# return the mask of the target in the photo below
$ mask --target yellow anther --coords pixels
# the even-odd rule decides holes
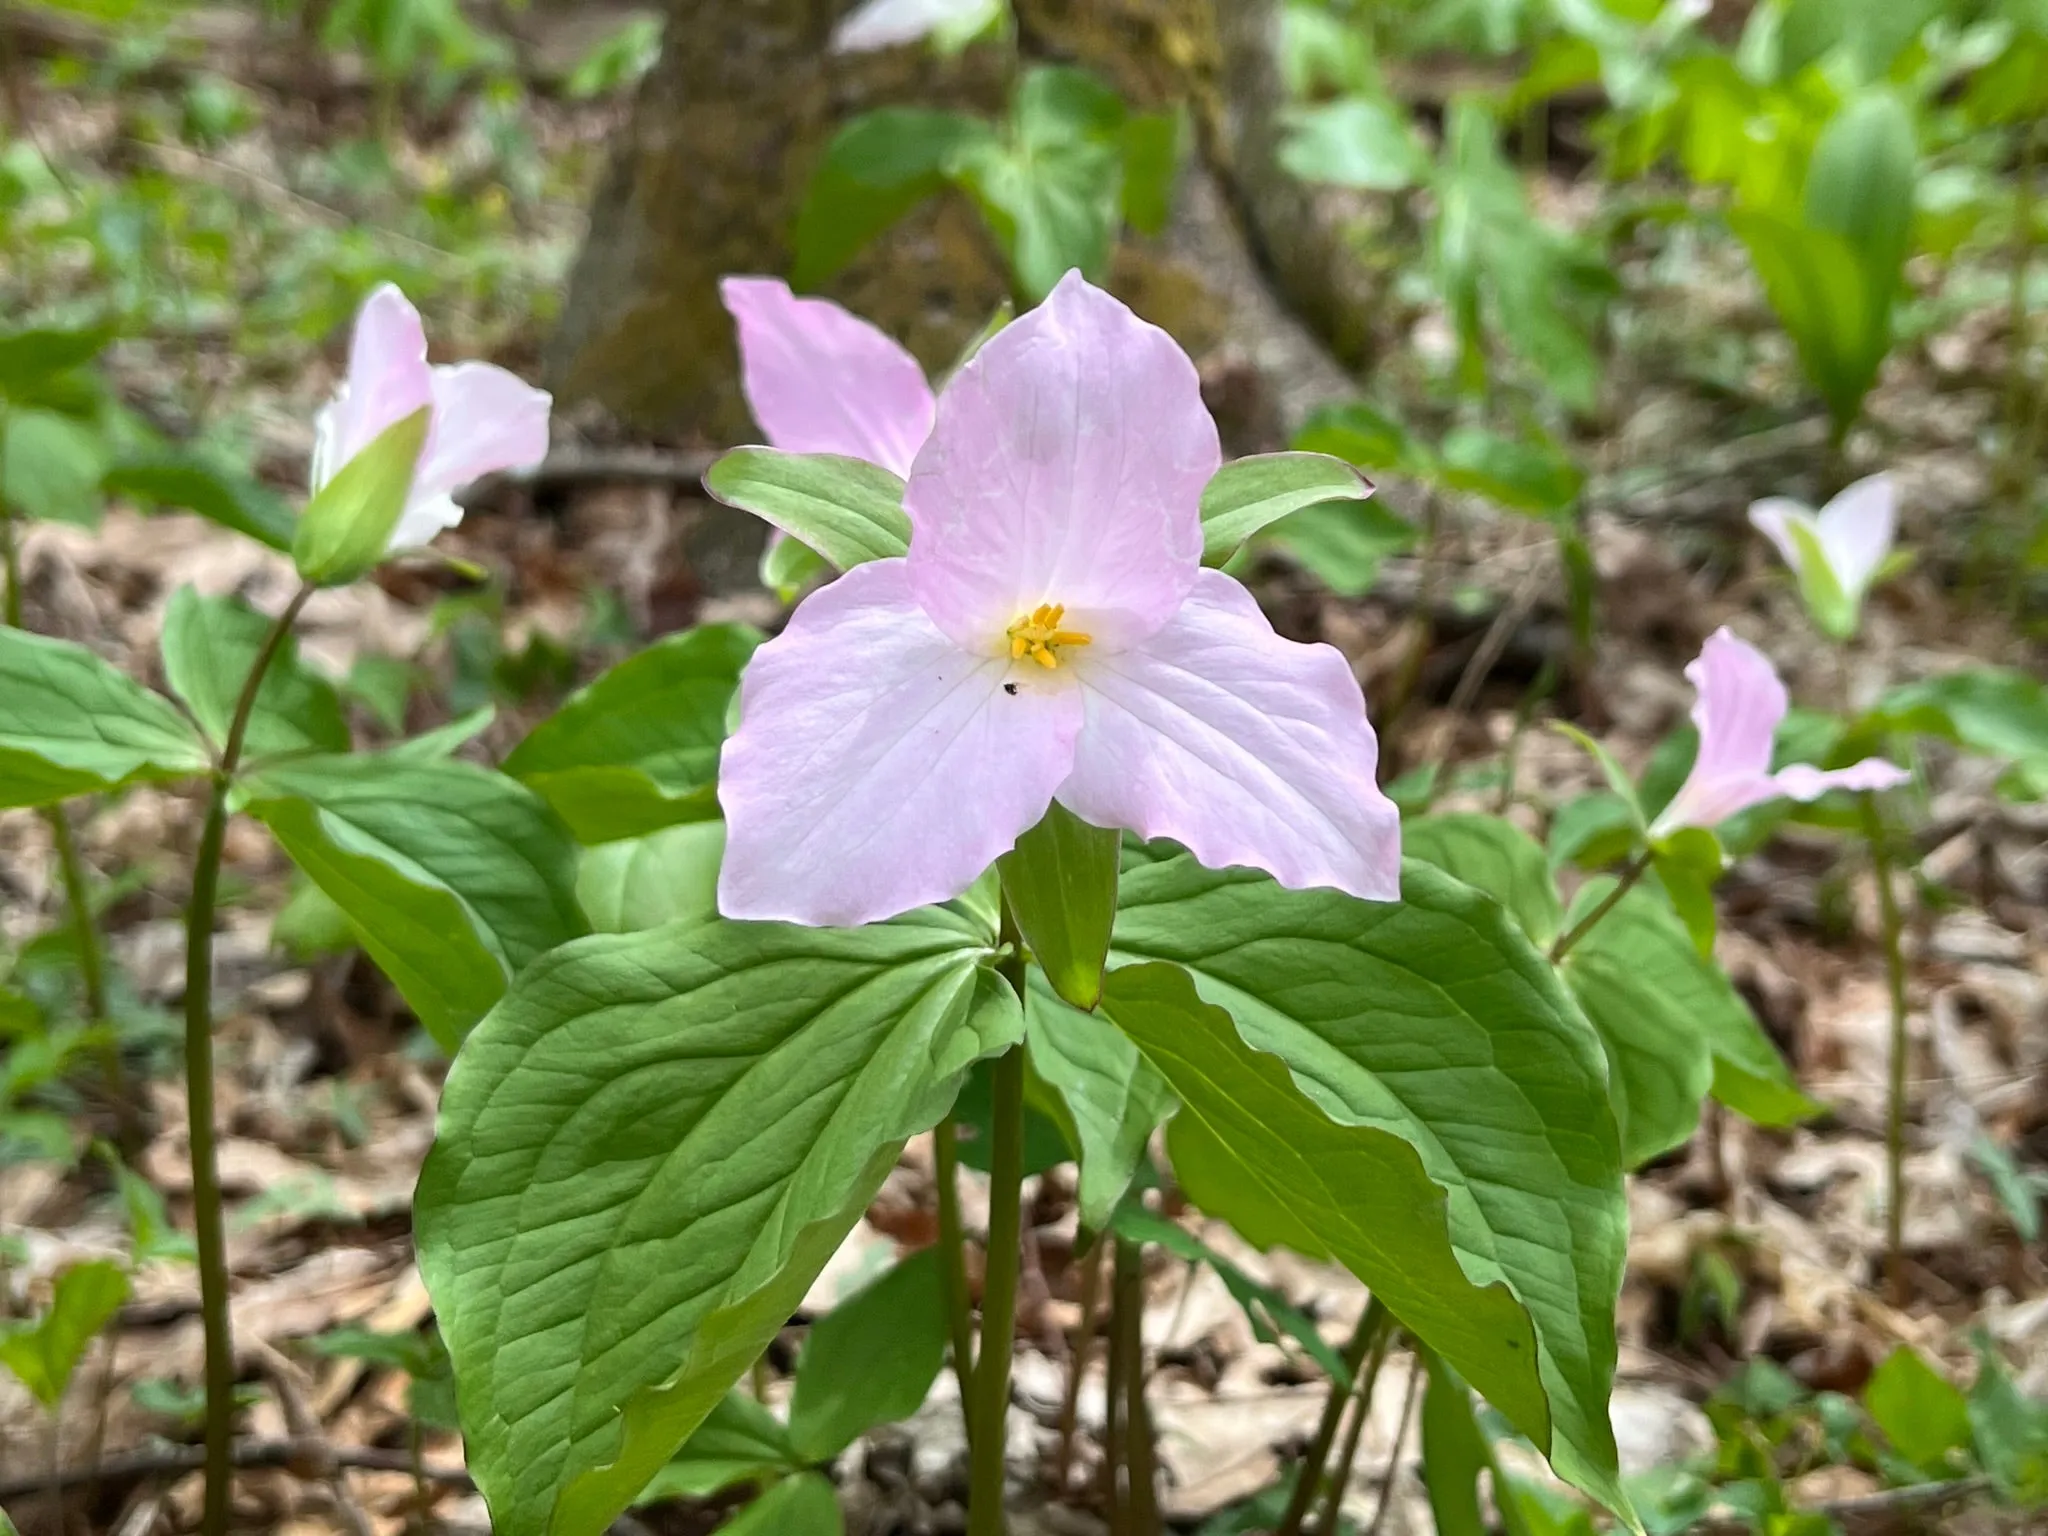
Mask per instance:
[[[1083,632],[1060,628],[1066,608],[1057,604],[1042,604],[1011,625],[1007,631],[1011,660],[1021,660],[1027,656],[1046,669],[1055,669],[1061,664],[1058,652],[1061,647],[1088,645],[1093,637]]]

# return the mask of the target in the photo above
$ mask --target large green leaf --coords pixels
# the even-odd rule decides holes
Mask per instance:
[[[166,679],[217,747],[224,745],[236,704],[274,622],[235,597],[205,598],[188,585],[173,595],[166,612],[161,642]],[[268,666],[247,726],[244,760],[295,752],[347,752],[352,744],[339,696],[331,683],[299,661],[294,641],[287,635]]]
[[[1205,564],[1221,565],[1253,534],[1301,509],[1331,500],[1361,500],[1371,495],[1373,487],[1343,460],[1319,453],[1289,452],[1251,456],[1223,465],[1203,489],[1201,508]]]
[[[503,770],[546,799],[581,842],[594,844],[643,835],[669,825],[717,817],[716,775],[729,710],[743,667],[762,637],[746,625],[711,625],[667,637],[617,665],[571,697],[554,714],[536,726],[503,762]]]
[[[832,1483],[819,1473],[806,1471],[776,1484],[719,1528],[724,1536],[844,1536],[844,1520]]]
[[[1830,120],[1815,142],[1805,186],[1805,219],[1811,226],[1838,234],[1857,252],[1875,287],[1886,294],[1895,287],[1909,249],[1913,222],[1917,151],[1911,114],[1903,101],[1889,89],[1873,88],[1857,94]]]
[[[244,784],[245,808],[267,824],[293,860],[346,914],[369,951],[443,1047],[452,1051],[465,1029],[497,1001],[512,977],[544,952],[589,930],[575,897],[575,847],[541,800],[514,780],[461,761],[419,761],[364,755],[282,760],[252,775]]]
[[[838,1302],[829,1313],[812,1325],[796,1370],[790,1405],[789,1431],[792,1442],[808,1461],[830,1461],[868,1429],[913,1415],[923,1403],[944,1362],[949,1330],[938,1248],[930,1247],[908,1256],[860,1290]]]
[[[184,779],[207,771],[211,761],[200,734],[170,704],[82,646],[0,626],[0,808],[40,805],[138,782]]]
[[[1711,959],[1703,958],[1682,923],[1656,892],[1639,889],[1622,898],[1564,958],[1560,969],[1607,1051],[1611,1095],[1626,1163],[1632,1168],[1685,1142],[1698,1123],[1701,1102],[1710,1092],[1761,1125],[1789,1125],[1815,1112],[1740,995]],[[1581,887],[1569,918],[1575,923],[1614,887],[1605,877]]]
[[[1442,813],[1407,819],[1402,826],[1403,854],[1429,863],[1500,901],[1538,949],[1547,949],[1562,930],[1563,910],[1544,850],[1531,837],[1500,817],[1471,813]]]
[[[700,1499],[744,1483],[768,1483],[806,1465],[781,1421],[752,1397],[737,1389],[727,1393],[633,1502],[637,1505],[673,1498]]]
[[[1476,1285],[1467,1275],[1449,1229],[1446,1192],[1429,1178],[1414,1147],[1381,1127],[1336,1121],[1306,1095],[1280,1060],[1249,1047],[1229,1014],[1199,998],[1188,972],[1173,964],[1148,963],[1115,970],[1105,990],[1103,1013],[1129,1035],[1180,1096],[1182,1107],[1169,1126],[1168,1143],[1180,1185],[1206,1212],[1230,1221],[1246,1238],[1262,1246],[1284,1243],[1311,1258],[1335,1258],[1361,1277],[1405,1325],[1471,1369],[1494,1403],[1539,1444],[1552,1444],[1554,1416],[1539,1374],[1537,1344],[1529,1314],[1500,1280]]]
[[[997,936],[983,918],[949,906],[852,931],[706,920],[631,935],[594,937],[565,947],[530,968],[467,1041],[442,1101],[440,1128],[415,1201],[421,1264],[455,1363],[469,1462],[503,1536],[594,1536],[646,1483],[776,1333],[893,1166],[904,1140],[944,1114],[970,1062],[1014,1043],[1022,1028],[1016,1000],[988,968]]]
[[[742,447],[724,454],[704,477],[705,488],[722,503],[753,513],[803,544],[842,571],[867,561],[905,555],[908,549],[911,525],[902,509],[904,482],[889,470],[859,459],[827,454],[796,454],[765,447]]]
[[[1616,1350],[1613,1313],[1627,1235],[1619,1153],[1599,1043],[1543,958],[1493,901],[1422,863],[1405,866],[1401,903],[1365,903],[1329,890],[1288,891],[1255,872],[1214,873],[1183,856],[1124,871],[1116,947],[1124,958],[1171,960],[1189,969],[1204,1000],[1227,1008],[1248,1047],[1283,1060],[1295,1086],[1342,1134],[1375,1130],[1414,1147],[1422,1171],[1448,1198],[1449,1241],[1471,1286],[1506,1285],[1533,1324],[1541,1396],[1531,1405],[1521,1376],[1467,1330],[1457,1347],[1388,1291],[1389,1304],[1545,1448],[1561,1475],[1614,1508],[1624,1508],[1606,1409]],[[1344,1181],[1331,1191],[1346,1224],[1365,1219],[1343,1204],[1365,1185]],[[1148,1049],[1185,1104],[1192,1088]],[[1419,1223],[1428,1204],[1416,1203],[1406,1220]]]
[[[1774,313],[1793,339],[1805,372],[1839,424],[1853,421],[1890,345],[1893,284],[1879,283],[1851,243],[1839,233],[1771,213],[1737,210],[1729,215],[1730,224],[1747,249]]]
[[[1025,1011],[1031,1064],[1041,1080],[1058,1095],[1079,1165],[1078,1203],[1083,1226],[1099,1232],[1134,1179],[1151,1135],[1173,1110],[1173,1092],[1127,1037],[1104,1020],[1061,1001],[1035,972]]]

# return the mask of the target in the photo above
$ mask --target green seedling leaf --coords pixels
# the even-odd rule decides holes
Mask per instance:
[[[1969,1406],[1964,1394],[1940,1375],[1910,1345],[1897,1347],[1874,1371],[1863,1392],[1863,1405],[1897,1451],[1928,1477],[1952,1476],[1956,1470],[1955,1455],[1968,1449],[1972,1439]]]
[[[1364,903],[1331,891],[1287,891],[1260,874],[1208,871],[1184,856],[1124,869],[1114,959],[1168,961],[1187,968],[1207,1011],[1166,1006],[1177,987],[1170,976],[1151,979],[1143,1020],[1111,1012],[1184,1102],[1168,1133],[1181,1183],[1207,1212],[1231,1219],[1248,1238],[1337,1255],[1378,1290],[1403,1322],[1452,1361],[1542,1448],[1566,1480],[1623,1509],[1605,1408],[1614,1361],[1613,1307],[1625,1241],[1620,1164],[1599,1043],[1547,964],[1496,903],[1423,863],[1407,863],[1400,904]],[[1113,970],[1106,996],[1114,999],[1124,972]],[[1446,1226],[1418,1214],[1442,1209]]]
[[[1374,488],[1348,464],[1324,454],[1291,452],[1259,455],[1236,460],[1221,467],[1203,491],[1201,512],[1204,536],[1203,562],[1213,566],[1222,564],[1256,532],[1304,508],[1332,500],[1364,500]]]
[[[0,627],[0,808],[43,805],[140,782],[166,782],[194,777],[209,770],[211,760],[201,735],[171,705],[80,645]]]
[[[198,721],[217,750],[224,746],[237,701],[275,622],[235,597],[205,598],[188,585],[175,593],[166,611],[161,641],[166,680]],[[332,683],[300,662],[294,640],[287,635],[267,668],[246,732],[244,758],[250,761],[285,753],[347,752],[352,744],[339,696]]]
[[[1555,444],[1506,437],[1477,428],[1455,428],[1443,439],[1441,478],[1449,487],[1474,493],[1512,510],[1548,517],[1564,511],[1575,502],[1583,487],[1584,474]]]
[[[2028,1399],[2019,1390],[1989,1342],[1981,1337],[1976,1340],[1979,1362],[1978,1376],[1968,1395],[1969,1420],[1977,1456],[2003,1498],[2023,1508],[2036,1509],[2048,1504],[2048,1404]]]
[[[424,407],[389,427],[350,460],[313,496],[299,516],[290,549],[298,572],[306,582],[323,587],[349,584],[385,560],[390,542],[403,513],[431,421],[431,407]]]
[[[1155,1244],[1182,1259],[1205,1264],[1213,1271],[1244,1312],[1258,1341],[1278,1344],[1283,1336],[1292,1339],[1327,1375],[1337,1390],[1350,1391],[1353,1376],[1341,1356],[1325,1341],[1313,1321],[1275,1289],[1260,1282],[1185,1229],[1129,1200],[1118,1206],[1110,1224],[1116,1235],[1134,1242]]]
[[[789,1438],[806,1461],[828,1462],[869,1429],[910,1416],[921,1407],[943,1365],[949,1334],[938,1249],[928,1247],[904,1258],[884,1274],[843,1300],[812,1326],[797,1365],[790,1407]]]
[[[994,141],[993,131],[980,121],[957,113],[918,108],[887,107],[852,118],[836,134],[806,189],[795,227],[792,284],[799,289],[815,289],[893,224],[946,186],[946,170],[970,147]]]
[[[793,454],[766,447],[744,447],[723,455],[705,476],[705,488],[720,502],[755,514],[814,551],[833,566],[844,571],[867,561],[906,555],[911,525],[902,509],[904,482],[888,470],[861,460],[827,454]]]
[[[743,625],[710,625],[665,638],[636,653],[575,694],[531,731],[504,761],[502,769],[546,800],[581,843],[594,844],[641,836],[670,825],[717,817],[716,775],[727,719],[743,668],[762,637]]]
[[[1352,94],[1320,105],[1283,109],[1284,135],[1277,158],[1284,169],[1301,180],[1377,192],[1401,192],[1425,180],[1431,169],[1428,155],[1404,113],[1391,101]]]
[[[1402,823],[1402,853],[1430,864],[1501,902],[1537,949],[1547,949],[1562,931],[1563,909],[1544,850],[1525,834],[1501,818],[1469,813],[1451,813],[1414,817]]]
[[[1032,956],[1059,997],[1078,1008],[1091,1010],[1099,999],[1115,910],[1121,833],[1091,826],[1054,801],[1043,819],[997,860],[1004,897]]]
[[[1122,1031],[1058,999],[1041,976],[1034,973],[1026,1000],[1026,1032],[1032,1068],[1060,1102],[1079,1169],[1077,1197],[1082,1225],[1089,1231],[1101,1231],[1138,1175],[1151,1135],[1166,1119],[1176,1104],[1170,1089]]]
[[[415,1201],[421,1265],[455,1366],[469,1461],[502,1536],[595,1536],[646,1486],[777,1333],[895,1163],[905,1139],[940,1119],[971,1062],[1016,1043],[1023,1027],[1016,1000],[988,969],[997,943],[993,925],[957,904],[850,931],[710,920],[570,943],[531,966],[472,1035],[442,1100],[440,1128]]]
[[[57,1276],[50,1308],[36,1319],[0,1324],[0,1363],[7,1366],[46,1410],[54,1413],[85,1350],[127,1299],[131,1285],[123,1267],[109,1260],[94,1260],[73,1265]]]
[[[1797,1087],[1787,1067],[1726,975],[1698,950],[1687,931],[1654,891],[1639,889],[1624,896],[1564,958],[1560,970],[1605,1047],[1613,1105],[1627,1166],[1634,1167],[1683,1143],[1698,1124],[1701,1102],[1710,1091],[1725,1105],[1762,1125],[1785,1126],[1806,1118],[1819,1109]],[[1567,919],[1568,925],[1587,914],[1614,886],[1604,877],[1582,887]]]
[[[458,761],[417,762],[366,755],[279,761],[246,781],[244,809],[268,825],[290,857],[346,914],[372,958],[384,969],[442,1048],[452,1053],[466,1029],[502,995],[510,978],[540,955],[589,929],[574,895],[575,846],[538,797],[510,778]]]

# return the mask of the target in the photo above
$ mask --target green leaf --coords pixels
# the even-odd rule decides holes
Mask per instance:
[[[579,862],[575,893],[595,932],[618,933],[643,931],[684,918],[708,917],[716,914],[716,885],[725,843],[725,823],[711,820],[669,827],[643,837],[613,842],[585,849]]]
[[[1792,337],[1807,377],[1826,403],[1838,426],[1853,421],[1890,345],[1895,282],[1877,282],[1853,245],[1839,233],[1771,213],[1738,209],[1728,215],[1730,226],[1745,245],[1774,313]]]
[[[1025,832],[997,862],[1004,895],[1030,954],[1059,996],[1080,1009],[1093,1009],[1099,997],[1115,912],[1121,833],[1087,824],[1055,800],[1039,823]]]
[[[1124,123],[1121,138],[1122,162],[1122,211],[1125,222],[1142,235],[1157,236],[1164,232],[1171,217],[1173,192],[1179,166],[1182,116],[1176,110],[1131,114]]]
[[[1426,180],[1431,168],[1429,158],[1404,113],[1389,101],[1353,95],[1318,105],[1283,109],[1284,136],[1277,157],[1282,168],[1303,181],[1381,192],[1399,192]]]
[[[1205,565],[1221,565],[1254,533],[1304,508],[1332,500],[1364,500],[1374,488],[1344,461],[1322,454],[1290,452],[1251,456],[1223,465],[1203,489],[1201,508]]]
[[[1562,930],[1563,910],[1545,853],[1530,837],[1502,818],[1471,813],[1448,813],[1409,818],[1402,825],[1402,852],[1430,864],[1501,902],[1535,947],[1546,950]]]
[[[2048,112],[2048,35],[2019,29],[1996,58],[1972,75],[1964,89],[1962,104],[1965,114],[1978,125],[2028,123]]]
[[[247,811],[265,822],[293,860],[346,914],[374,958],[438,1042],[452,1053],[466,1029],[498,1000],[510,979],[542,953],[589,930],[575,899],[575,847],[538,797],[512,779],[457,760],[415,761],[365,755],[282,760],[252,775],[244,787]]]
[[[1886,717],[1919,717],[1919,728],[1932,728],[1975,753],[2019,762],[2048,761],[2048,682],[2013,668],[1973,667],[1893,688],[1880,699],[1875,714]]]
[[[1019,82],[1004,137],[963,142],[952,161],[951,174],[977,202],[1008,258],[1021,295],[1032,304],[1043,300],[1068,269],[1077,268],[1094,282],[1105,279],[1121,216],[1124,106],[1116,94],[1082,69],[1041,64],[1028,70]]]
[[[1628,817],[1634,832],[1640,837],[1646,829],[1646,818],[1634,783],[1625,769],[1603,744],[1568,722],[1550,721],[1551,729],[1575,743],[1593,758]]]
[[[1540,1377],[1536,1339],[1530,1316],[1502,1281],[1476,1285],[1464,1271],[1449,1224],[1445,1191],[1430,1179],[1415,1148],[1387,1128],[1335,1120],[1306,1095],[1280,1060],[1251,1048],[1225,1011],[1200,1000],[1186,971],[1166,963],[1117,969],[1105,989],[1103,1012],[1131,1037],[1181,1097],[1182,1107],[1168,1128],[1168,1144],[1182,1188],[1209,1214],[1226,1219],[1261,1247],[1283,1242],[1311,1259],[1335,1258],[1357,1273],[1412,1331],[1469,1365],[1491,1400],[1540,1445],[1555,1445],[1552,1406]]]
[[[633,1503],[638,1506],[673,1498],[698,1499],[744,1483],[766,1483],[805,1466],[783,1423],[752,1397],[736,1390],[726,1394],[671,1459],[654,1476]]]
[[[1117,1206],[1111,1225],[1116,1235],[1134,1242],[1155,1244],[1181,1259],[1208,1265],[1244,1312],[1258,1341],[1278,1344],[1282,1335],[1294,1340],[1326,1374],[1338,1390],[1350,1390],[1352,1374],[1340,1355],[1324,1340],[1314,1321],[1276,1290],[1260,1282],[1181,1226],[1149,1211],[1133,1200]]]
[[[1416,546],[1420,537],[1417,527],[1376,501],[1334,500],[1311,505],[1282,519],[1266,530],[1265,541],[1296,562],[1340,597],[1361,597],[1375,585],[1383,560]]]
[[[1718,921],[1712,890],[1725,868],[1725,856],[1719,838],[1710,828],[1686,827],[1655,842],[1652,869],[1703,960],[1713,961]]]
[[[224,745],[238,698],[275,622],[236,597],[205,598],[187,585],[176,592],[167,607],[161,641],[166,678],[173,692],[187,705],[217,749]],[[245,758],[252,760],[283,753],[348,751],[352,741],[335,686],[299,661],[294,639],[287,634],[271,660],[257,694],[245,737]]]
[[[295,527],[290,551],[298,572],[306,582],[322,587],[348,584],[369,572],[385,559],[391,539],[403,513],[430,424],[431,407],[424,407],[390,426],[339,469],[305,506]]]
[[[869,1429],[911,1416],[921,1407],[944,1362],[949,1333],[938,1248],[928,1247],[906,1257],[813,1323],[797,1365],[790,1406],[789,1435],[806,1461],[828,1462]]]
[[[1956,1469],[1952,1454],[1967,1449],[1971,1441],[1970,1407],[1963,1393],[1938,1373],[1910,1346],[1900,1345],[1877,1367],[1864,1388],[1863,1403],[1874,1421],[1901,1455],[1930,1477],[1950,1476]]]
[[[1295,450],[1330,455],[1364,469],[1393,471],[1421,479],[1430,478],[1434,470],[1434,460],[1399,421],[1362,401],[1319,407],[1295,435],[1292,445]]]
[[[673,824],[717,817],[717,763],[740,674],[762,637],[744,625],[710,625],[666,637],[625,660],[570,697],[554,714],[537,725],[504,761],[502,769],[544,798],[582,843],[595,844],[639,836]]]
[[[834,137],[807,186],[795,225],[792,284],[800,290],[815,289],[894,223],[945,186],[945,171],[968,146],[994,140],[987,125],[958,113],[917,108],[888,107],[854,117]]]
[[[1584,474],[1561,449],[1550,442],[1511,438],[1479,428],[1461,427],[1448,432],[1441,445],[1443,483],[1453,488],[1471,492],[1512,510],[1547,516],[1566,510],[1576,501],[1584,485]]]
[[[2038,1508],[2048,1503],[2048,1406],[2023,1396],[1988,1341],[1978,1337],[1979,1371],[1968,1397],[1969,1418],[1978,1457],[2004,1499],[2025,1508]]]
[[[1203,1000],[1229,1009],[1236,1047],[1209,1081],[1169,1065],[1153,1032],[1137,1041],[1187,1106],[1173,1124],[1176,1171],[1204,1208],[1229,1217],[1254,1240],[1267,1212],[1290,1214],[1264,1233],[1310,1252],[1338,1251],[1417,1335],[1438,1348],[1547,1453],[1563,1477],[1613,1507],[1623,1508],[1606,1410],[1615,1353],[1613,1314],[1625,1236],[1620,1161],[1598,1042],[1546,963],[1494,902],[1420,862],[1405,865],[1402,903],[1365,903],[1328,890],[1288,891],[1256,873],[1215,873],[1181,857],[1124,871],[1116,946],[1121,957],[1174,961],[1190,970]],[[1182,1154],[1189,1130],[1209,1165],[1228,1153],[1238,1169],[1226,1182],[1242,1197],[1222,1212],[1201,1195]],[[1290,1180],[1332,1206],[1289,1213]],[[1319,1167],[1323,1143],[1352,1170]],[[1248,1096],[1254,1081],[1274,1103],[1261,1109]],[[1398,1260],[1384,1245],[1406,1235]]]
[[[1736,1111],[1764,1125],[1784,1126],[1808,1117],[1818,1109],[1800,1090],[1743,999],[1719,968],[1701,955],[1685,929],[1654,892],[1639,889],[1626,895],[1565,956],[1560,970],[1606,1049],[1614,1113],[1621,1126],[1624,1160],[1632,1168],[1685,1142],[1698,1123],[1701,1102],[1710,1090]],[[1583,918],[1615,885],[1604,877],[1581,887],[1568,920]]]
[[[421,1265],[455,1363],[469,1460],[502,1536],[594,1536],[634,1497],[775,1335],[894,1165],[904,1140],[941,1118],[970,1063],[1017,1041],[1021,1010],[988,968],[997,938],[990,923],[955,908],[928,908],[887,923],[850,931],[710,920],[572,943],[533,965],[468,1040],[442,1100],[440,1128],[415,1201]]]
[[[724,454],[705,476],[705,488],[722,503],[754,513],[811,549],[841,571],[871,560],[901,556],[907,553],[911,527],[902,509],[904,483],[883,467],[839,455],[786,453],[766,447],[743,447]]]
[[[760,582],[786,604],[793,603],[805,589],[830,575],[832,568],[822,557],[799,540],[783,537],[770,539],[763,549],[758,571]]]
[[[50,1309],[36,1319],[0,1324],[0,1364],[5,1364],[46,1409],[54,1413],[87,1346],[127,1299],[131,1284],[123,1267],[110,1260],[93,1260],[72,1265],[56,1277]]]
[[[139,782],[163,782],[193,777],[209,770],[210,759],[200,734],[171,705],[82,646],[0,626],[0,808],[42,805]]]
[[[112,339],[111,333],[102,327],[82,328],[30,328],[0,334],[0,397],[20,404],[42,400],[42,388],[49,380],[92,364]]]
[[[1857,254],[1876,289],[1887,296],[1896,288],[1911,243],[1917,151],[1911,114],[1903,101],[1890,90],[1873,87],[1855,96],[1830,120],[1815,142],[1806,179],[1804,216],[1807,225],[1841,236]]]
[[[36,409],[15,409],[0,416],[0,504],[28,518],[91,527],[97,525],[102,508],[101,480],[107,468],[108,456],[102,437],[91,425],[66,414]]]
[[[1481,1512],[1478,1478],[1490,1465],[1491,1457],[1474,1415],[1468,1388],[1425,1350],[1417,1364],[1428,1372],[1420,1417],[1421,1448],[1430,1504],[1438,1536],[1486,1536],[1491,1527]]]
[[[776,1484],[720,1527],[721,1536],[844,1536],[844,1522],[832,1483],[818,1473],[806,1471]]]
[[[1142,1165],[1150,1137],[1175,1107],[1172,1092],[1127,1037],[1103,1019],[1060,1001],[1038,975],[1033,975],[1024,1015],[1031,1068],[1058,1097],[1071,1133],[1079,1168],[1077,1199],[1084,1229],[1102,1231]]]
[[[284,500],[255,480],[220,466],[195,451],[173,451],[123,459],[103,476],[102,487],[109,494],[160,507],[188,510],[230,530],[252,538],[277,551],[289,552],[296,529],[296,519]]]

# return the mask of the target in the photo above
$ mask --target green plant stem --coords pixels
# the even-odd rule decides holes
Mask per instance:
[[[1141,1245],[1119,1237],[1114,1243],[1112,1348],[1120,1353],[1122,1362],[1124,1485],[1130,1536],[1157,1536],[1161,1529],[1157,1497],[1157,1464],[1146,1405],[1142,1331],[1143,1306]]]
[[[1363,1375],[1351,1396],[1353,1406],[1343,1445],[1326,1493],[1321,1517],[1316,1526],[1317,1536],[1339,1536],[1339,1524],[1344,1493],[1350,1482],[1365,1424],[1369,1418],[1376,1382],[1397,1331],[1390,1326],[1380,1330]]]
[[[1058,1438],[1051,1483],[1058,1494],[1064,1495],[1068,1488],[1078,1417],[1079,1391],[1087,1365],[1109,1243],[1100,1233],[1081,1258],[1082,1276],[1079,1304],[1080,1314],[1070,1338],[1070,1360],[1058,1424]]]
[[[1352,1381],[1344,1383],[1333,1381],[1314,1440],[1304,1458],[1287,1507],[1275,1529],[1275,1536],[1299,1536],[1333,1447],[1345,1407],[1361,1370],[1391,1324],[1390,1314],[1376,1296],[1371,1299],[1342,1356]]]
[[[20,563],[14,515],[0,505],[0,568],[4,568],[6,586],[4,598],[4,621],[7,627],[22,628],[22,597]]]
[[[1622,871],[1615,886],[1590,912],[1555,941],[1549,953],[1549,959],[1554,964],[1562,960],[1568,952],[1586,937],[1641,879],[1650,867],[1652,855],[1646,850],[1634,857]]]
[[[212,780],[206,818],[195,860],[188,911],[185,1010],[185,1057],[190,1154],[205,1352],[206,1422],[205,1426],[206,1472],[202,1530],[206,1536],[223,1536],[227,1529],[232,1468],[235,1368],[230,1319],[222,1201],[215,1140],[212,1029],[213,934],[230,793],[261,683],[313,589],[302,587],[269,631],[243,684]]]
[[[1903,1221],[1906,1192],[1903,1167],[1907,1062],[1909,1046],[1906,972],[1902,946],[1902,919],[1893,884],[1893,869],[1883,821],[1875,794],[1862,796],[1862,819],[1871,854],[1882,922],[1890,1006],[1890,1021],[1886,1126],[1886,1267],[1888,1296],[1894,1307],[1903,1307],[1908,1299],[1904,1268]]]
[[[2040,134],[2038,124],[2029,124],[2023,132],[2019,167],[2014,187],[2012,248],[2008,310],[2009,351],[2006,386],[2007,439],[2004,453],[2006,478],[2013,495],[2021,528],[2029,515],[2034,466],[2025,455],[2029,433],[2027,358],[2028,307],[2026,290],[2034,251],[2034,222]]]
[[[939,1233],[941,1281],[948,1318],[953,1370],[958,1384],[964,1424],[970,1446],[973,1439],[972,1391],[973,1361],[972,1325],[965,1262],[965,1243],[959,1206],[957,1126],[950,1114],[940,1121],[933,1134],[935,1183]]]
[[[996,1059],[993,1068],[990,1200],[980,1342],[972,1381],[973,1401],[967,1536],[1001,1536],[1006,1529],[1004,1512],[1006,1427],[1021,1258],[1021,1197],[1024,1121],[1024,1060],[1020,1044]],[[1023,1004],[1026,982],[1022,949],[1005,903],[1003,923],[1009,954],[999,967]]]

